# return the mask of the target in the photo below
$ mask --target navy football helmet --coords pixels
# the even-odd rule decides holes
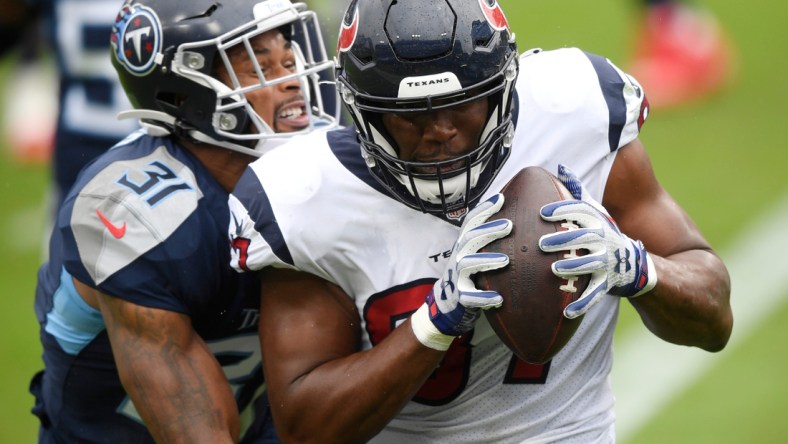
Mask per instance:
[[[505,17],[496,0],[352,0],[346,11],[339,34],[337,79],[341,97],[357,128],[364,158],[374,177],[396,197],[410,207],[456,219],[462,218],[467,210],[487,189],[509,154],[513,132],[512,113],[514,84],[518,74],[517,47]],[[489,103],[486,123],[476,149],[458,158],[436,163],[402,161],[399,157],[397,144],[383,126],[381,116],[387,113],[427,112],[463,104],[486,96]],[[464,160],[463,167],[446,172],[446,165],[458,165],[457,160]]]
[[[316,14],[306,9],[305,3],[292,3],[288,0],[237,0],[229,3],[213,0],[126,0],[116,18],[111,35],[112,61],[126,93],[136,110],[121,113],[121,118],[137,118],[154,134],[174,134],[194,141],[212,144],[258,157],[275,143],[270,140],[310,131],[314,125],[328,126],[337,125],[340,107],[338,98],[333,101],[335,110],[325,110],[323,100],[326,93],[336,95],[333,79],[334,63],[327,56]],[[226,51],[242,44],[252,60],[257,60],[249,40],[272,29],[280,29],[291,42],[296,61],[296,68],[293,74],[274,79],[266,79],[260,66],[254,62],[259,84],[240,86]],[[284,135],[275,133],[246,100],[247,93],[298,78],[309,111],[313,112],[310,126],[304,130]],[[234,84],[228,86],[217,78],[216,67],[223,65]]]

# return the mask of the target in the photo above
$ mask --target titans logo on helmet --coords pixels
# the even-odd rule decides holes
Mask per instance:
[[[111,42],[113,53],[117,60],[132,74],[141,76],[147,74],[155,67],[156,57],[161,48],[161,26],[157,15],[152,9],[138,4],[129,6],[127,2],[121,9],[116,18],[112,29]]]

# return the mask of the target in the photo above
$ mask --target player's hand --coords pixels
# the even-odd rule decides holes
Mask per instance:
[[[506,254],[479,252],[479,250],[494,240],[507,236],[512,231],[512,222],[507,219],[487,220],[502,207],[504,199],[503,194],[497,194],[480,203],[469,212],[461,228],[458,239],[453,248],[451,257],[442,277],[436,281],[423,306],[413,315],[411,324],[417,337],[424,345],[441,350],[447,349],[454,337],[464,334],[472,329],[482,310],[500,306],[503,302],[501,295],[494,291],[478,290],[470,277],[475,273],[502,268],[508,264],[509,258]]]
[[[559,165],[558,178],[572,194],[575,199],[556,202],[545,205],[541,210],[541,217],[549,222],[568,220],[580,225],[579,229],[559,232],[542,236],[539,242],[540,247],[545,253],[571,249],[586,249],[591,252],[587,255],[555,261],[552,265],[553,273],[560,277],[565,278],[589,273],[591,278],[587,288],[580,297],[565,308],[564,315],[568,318],[575,318],[584,314],[607,293],[612,295],[632,298],[643,294],[655,287],[657,280],[656,270],[642,242],[631,239],[620,231],[616,223],[603,206],[593,199],[575,175],[565,166]]]

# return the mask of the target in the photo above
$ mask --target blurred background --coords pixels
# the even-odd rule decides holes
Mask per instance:
[[[545,49],[574,46],[605,56],[641,80],[654,106],[640,136],[650,153],[659,179],[692,217],[726,261],[732,274],[735,323],[731,344],[717,355],[662,343],[649,335],[628,304],[622,303],[622,318],[617,332],[613,384],[617,399],[619,443],[788,443],[788,422],[782,418],[788,409],[788,386],[783,375],[788,368],[788,353],[780,338],[788,338],[787,287],[775,284],[788,276],[788,263],[781,255],[788,250],[788,157],[788,26],[788,3],[770,1],[698,0],[690,5],[647,7],[634,0],[500,0],[521,50],[537,47]],[[41,261],[52,198],[51,148],[57,111],[56,61],[48,45],[10,48],[0,60],[0,284],[6,302],[0,314],[4,334],[0,338],[0,443],[31,443],[36,441],[37,421],[29,412],[34,400],[27,390],[30,377],[42,367],[37,323],[32,309],[37,267]],[[320,11],[328,48],[332,50],[343,0],[313,0],[309,6]],[[86,16],[64,8],[59,20],[81,20]],[[117,0],[70,0],[83,6],[112,2]],[[0,6],[0,23],[11,18],[11,12]],[[667,80],[685,81],[688,75],[693,79],[672,88]],[[685,40],[688,53],[674,54]],[[34,41],[37,31],[30,31],[24,41]]]

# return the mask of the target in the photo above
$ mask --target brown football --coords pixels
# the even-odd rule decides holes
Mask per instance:
[[[514,224],[511,235],[487,245],[482,251],[505,253],[511,262],[502,269],[476,274],[478,288],[496,290],[503,296],[502,307],[485,311],[486,318],[502,341],[521,359],[531,363],[541,364],[548,361],[565,346],[580,325],[582,317],[570,320],[563,316],[564,308],[580,296],[588,284],[589,276],[583,275],[576,279],[562,279],[552,274],[551,265],[554,261],[585,252],[567,251],[547,254],[539,249],[538,242],[542,235],[575,228],[575,224],[546,222],[539,215],[540,208],[547,203],[572,198],[571,194],[555,176],[541,167],[525,167],[502,189],[505,199],[502,209],[491,218],[509,218]]]

